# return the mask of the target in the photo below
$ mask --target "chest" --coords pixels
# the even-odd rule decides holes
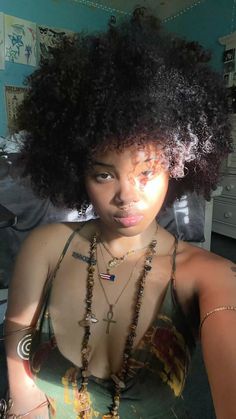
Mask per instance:
[[[142,292],[140,308],[137,313],[137,302],[140,280],[143,273],[143,260],[138,263],[134,260],[116,270],[117,275],[115,282],[102,280],[96,266],[94,273],[94,284],[91,297],[91,309],[96,321],[91,326],[91,333],[89,341],[90,353],[90,364],[93,368],[94,375],[102,377],[107,375],[110,371],[119,369],[126,338],[129,333],[132,322],[138,313],[138,323],[134,345],[136,347],[156,317],[164,296],[171,272],[171,265],[169,257],[161,262],[158,258],[153,261],[153,270],[148,273]],[[49,309],[53,327],[59,349],[65,356],[79,366],[81,365],[80,349],[84,333],[84,328],[81,324],[85,316],[88,274],[88,264],[69,257],[61,266],[53,283],[51,291]]]

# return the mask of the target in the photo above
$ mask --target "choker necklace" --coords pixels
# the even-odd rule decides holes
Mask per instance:
[[[106,268],[106,272],[100,272],[99,268],[98,270],[98,274],[99,278],[100,281],[100,278],[104,280],[108,280],[109,281],[114,282],[116,278],[116,276],[115,274],[111,274],[109,269],[107,265]],[[104,264],[105,266],[106,264],[102,248],[101,243],[100,241],[99,246],[101,253]]]
[[[107,262],[106,271],[107,272],[100,272],[99,274],[100,278],[114,282],[116,278],[116,275],[110,273],[110,270],[115,268],[125,261],[129,255],[133,254],[139,251],[146,249],[149,246],[145,246],[141,248],[135,249],[130,250],[123,255],[124,256],[118,257],[114,256],[110,250],[105,244],[104,242],[100,241],[100,243],[99,243],[103,259],[105,265],[105,259],[102,250],[102,249],[101,245],[111,257],[113,259],[111,259]],[[158,230],[158,225],[157,228]]]
[[[104,242],[101,241],[100,243],[111,257],[112,259],[108,261],[107,266],[107,270],[109,273],[109,270],[117,267],[118,266],[127,259],[128,256],[135,253],[137,251],[143,249],[131,250],[130,250],[123,255],[124,256],[118,257],[114,256],[107,246],[106,246]]]
[[[130,368],[129,364],[129,360],[132,353],[138,322],[147,275],[152,270],[152,259],[156,252],[157,240],[152,240],[147,249],[145,257],[144,265],[137,282],[137,290],[135,298],[134,310],[129,328],[129,332],[126,338],[124,349],[121,370],[116,374],[112,374],[111,377],[114,383],[114,391],[110,411],[102,417],[108,419],[110,418],[120,419],[119,412],[119,408],[121,395],[121,391],[125,386],[125,381]],[[81,407],[79,414],[80,419],[88,419],[90,416],[91,407],[90,406],[89,395],[87,390],[89,374],[88,368],[90,348],[89,347],[90,326],[94,323],[93,319],[97,320],[92,312],[92,304],[94,284],[94,274],[95,268],[91,263],[88,267],[87,286],[85,305],[85,315],[83,321],[78,323],[84,328],[84,334],[81,345],[82,373],[82,380],[78,395]],[[96,259],[97,237],[95,234],[90,243],[90,260]]]

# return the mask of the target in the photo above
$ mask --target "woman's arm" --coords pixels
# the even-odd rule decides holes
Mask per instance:
[[[13,406],[9,412],[16,414],[24,414],[42,403],[46,401],[46,397],[36,386],[27,369],[26,364],[17,353],[17,346],[24,335],[30,332],[29,330],[21,330],[31,325],[38,308],[44,285],[50,271],[50,255],[53,251],[50,247],[50,225],[33,231],[23,244],[16,261],[14,272],[9,291],[9,299],[5,323],[5,341],[7,357],[9,384],[9,395],[13,402]],[[30,419],[48,419],[48,407],[44,406],[32,412],[26,417]]]
[[[205,273],[200,281],[199,296],[202,325],[201,330],[201,339],[204,359],[207,371],[217,418],[218,419],[227,419],[236,418],[236,266],[231,262],[220,258],[214,259],[204,266]]]

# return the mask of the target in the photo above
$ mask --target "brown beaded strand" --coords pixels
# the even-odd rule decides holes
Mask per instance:
[[[134,313],[129,329],[130,331],[126,339],[123,356],[122,366],[120,372],[116,375],[112,373],[111,377],[115,385],[113,400],[110,412],[104,415],[103,419],[113,418],[115,419],[119,419],[119,409],[121,392],[122,388],[125,388],[125,380],[129,371],[129,359],[132,352],[141,306],[146,278],[152,267],[151,263],[156,250],[156,240],[152,240],[148,248],[146,255],[143,269],[138,280],[138,285],[136,297]],[[82,382],[79,392],[82,397],[81,400],[84,404],[84,409],[80,413],[80,418],[84,419],[88,418],[90,408],[88,402],[87,394],[88,376],[88,364],[89,350],[88,346],[90,334],[90,326],[97,321],[97,320],[92,312],[92,303],[94,283],[94,274],[95,268],[91,263],[88,267],[87,287],[86,298],[86,311],[84,319],[78,323],[84,327],[84,335],[81,346],[82,368]],[[90,249],[90,260],[95,259],[97,243],[97,236],[95,235],[92,239]]]
[[[128,374],[129,370],[129,359],[131,355],[135,338],[141,306],[147,274],[151,271],[152,267],[151,263],[156,250],[157,241],[153,239],[148,248],[147,254],[145,259],[143,271],[140,275],[138,282],[138,286],[135,305],[135,308],[132,321],[129,327],[130,332],[127,336],[123,355],[123,361],[120,373],[116,376],[117,375],[112,375],[111,377],[115,383],[115,392],[112,405],[110,418],[114,418],[119,419],[119,415],[118,413],[121,393],[121,389],[125,387],[125,383],[124,382]],[[109,418],[109,415],[103,417],[105,418]]]
[[[80,395],[85,397],[81,401],[85,403],[85,410],[81,411],[80,414],[81,419],[86,418],[90,409],[87,398],[87,392],[88,378],[89,374],[88,369],[89,347],[88,346],[90,334],[91,334],[90,329],[91,324],[93,324],[95,317],[92,311],[92,303],[94,283],[94,275],[95,267],[90,263],[88,267],[87,285],[86,300],[85,298],[86,305],[86,309],[85,318],[78,324],[83,325],[84,329],[84,334],[81,347],[82,369],[82,381],[81,386],[79,391]],[[90,247],[90,261],[95,259],[96,253],[97,239],[96,234],[92,239]]]

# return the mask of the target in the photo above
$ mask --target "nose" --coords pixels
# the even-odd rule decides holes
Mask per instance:
[[[126,206],[131,205],[139,201],[139,194],[137,189],[137,185],[135,184],[135,180],[126,176],[120,178],[117,182],[117,187],[115,195],[115,203],[118,205]]]

